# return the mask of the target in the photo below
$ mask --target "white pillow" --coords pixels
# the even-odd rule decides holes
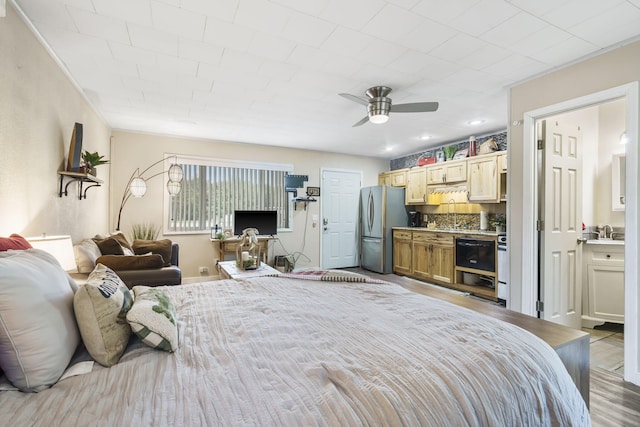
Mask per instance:
[[[97,258],[102,256],[101,252],[96,243],[91,239],[84,239],[78,244],[74,246],[74,251],[78,272],[79,273],[91,273],[95,267]]]
[[[23,251],[14,251],[0,252],[0,362],[7,378],[13,385],[26,392],[41,391],[56,383],[69,363],[80,341],[73,311],[73,292],[67,275],[53,256],[43,250],[31,249]]]
[[[127,314],[126,318],[130,325],[133,332],[147,345],[153,348],[170,352],[175,351],[178,347],[178,336],[175,310],[171,302],[167,296],[161,289],[144,286],[137,286],[133,288],[135,295],[135,300],[133,305]]]
[[[109,268],[99,263],[89,277],[86,284],[81,286],[74,296],[74,308],[79,329],[86,348],[95,361],[107,367],[116,364],[125,350],[131,334],[131,329],[126,320],[126,315],[133,302],[133,295],[115,272]]]

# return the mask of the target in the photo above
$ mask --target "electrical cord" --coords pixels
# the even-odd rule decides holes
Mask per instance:
[[[286,255],[284,256],[289,256],[293,258],[293,266],[294,268],[298,261],[302,256],[307,262],[311,262],[310,258],[304,254],[304,249],[306,245],[306,239],[308,224],[309,209],[307,209],[306,214],[303,237],[302,247],[299,251],[293,252],[289,252],[284,246],[284,245],[280,239],[277,239],[281,247]]]

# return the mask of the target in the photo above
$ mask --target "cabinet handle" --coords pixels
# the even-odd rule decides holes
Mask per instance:
[[[606,256],[607,259],[611,258],[611,256],[612,255],[608,254]]]

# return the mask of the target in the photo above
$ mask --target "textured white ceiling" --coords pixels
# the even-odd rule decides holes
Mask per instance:
[[[640,36],[640,0],[187,0],[14,0],[109,125],[117,129],[320,150],[392,158],[451,141],[507,128],[507,86]],[[337,96],[340,91],[362,96],[367,88],[379,85],[391,86],[393,103],[439,101],[437,113],[392,113],[387,124],[350,127],[366,115],[366,107]],[[469,126],[469,120],[485,120],[481,125]]]

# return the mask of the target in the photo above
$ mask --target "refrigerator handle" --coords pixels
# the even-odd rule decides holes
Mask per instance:
[[[374,207],[375,209],[374,202],[372,192],[369,193],[368,202],[368,222],[369,232],[372,229],[374,220]]]

